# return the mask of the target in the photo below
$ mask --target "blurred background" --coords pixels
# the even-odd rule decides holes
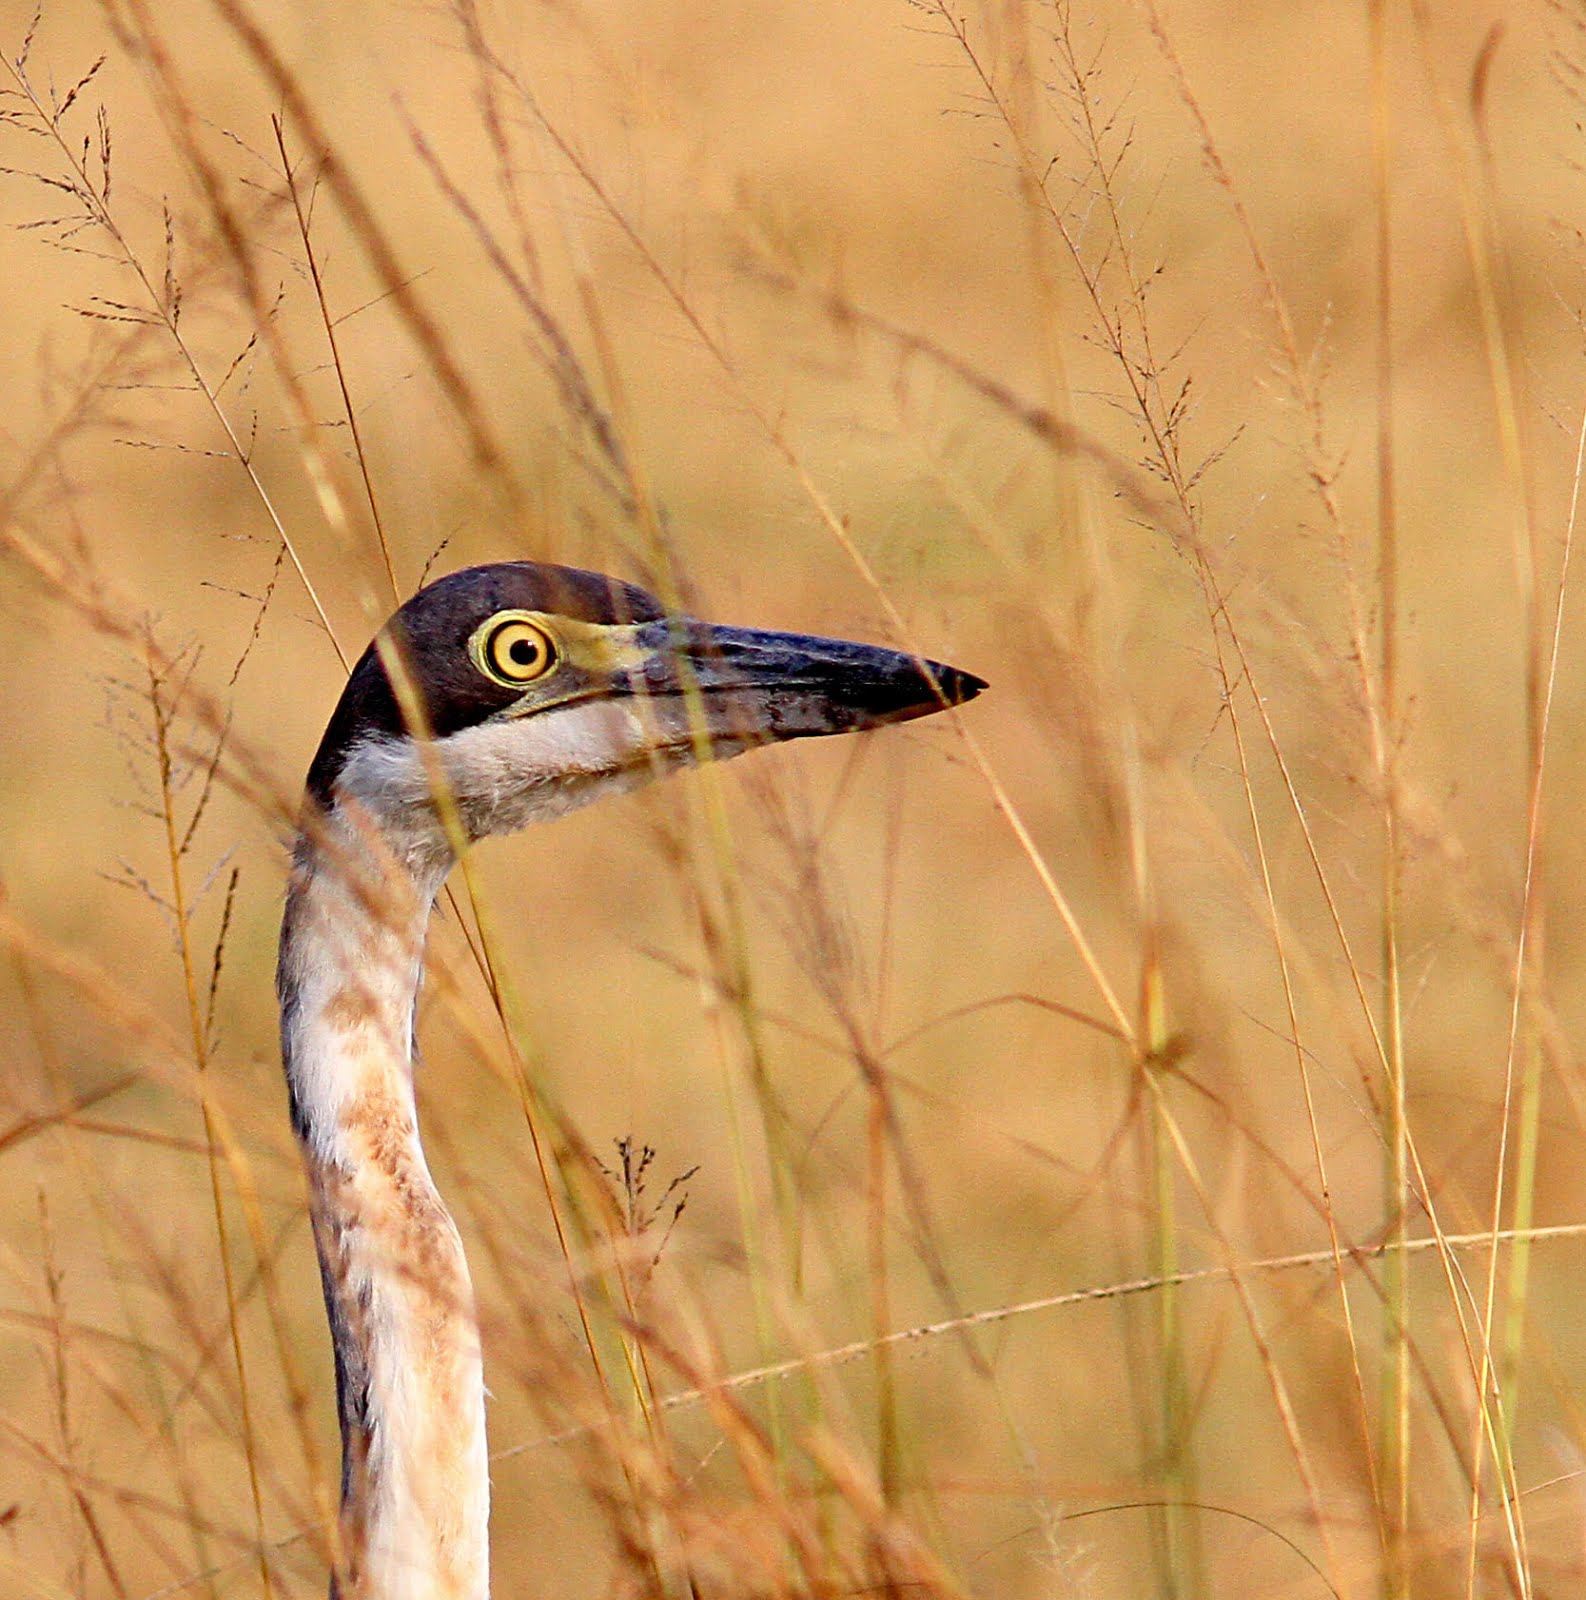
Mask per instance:
[[[666,0],[422,6],[111,2],[0,8],[0,731],[0,1559],[11,1594],[321,1594],[336,1451],[329,1346],[277,1055],[271,971],[296,794],[350,660],[423,579],[480,560],[543,558],[619,574],[719,620],[904,643],[991,681],[972,707],[875,737],[774,751],[485,846],[437,917],[420,1026],[424,1136],[475,1265],[492,1393],[495,1590],[512,1594],[1555,1595],[1586,1593],[1581,1397],[1583,874],[1574,800],[1586,778],[1586,674],[1571,548],[1586,389],[1581,333],[1586,14],[1572,2],[1440,4]],[[663,1410],[661,1398],[777,1362],[791,1374]]]

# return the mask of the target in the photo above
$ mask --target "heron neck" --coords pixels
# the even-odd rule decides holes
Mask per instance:
[[[431,1179],[419,1135],[413,1086],[412,1023],[431,903],[451,863],[433,856],[399,861],[368,828],[334,811],[298,843],[286,901],[278,973],[283,1053],[293,1117],[309,1180],[311,1214],[335,1356],[343,1455],[339,1560],[331,1595],[351,1600],[482,1600],[488,1593],[488,1476],[479,1336],[471,1283],[458,1231]]]

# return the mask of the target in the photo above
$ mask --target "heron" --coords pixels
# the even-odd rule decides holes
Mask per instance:
[[[342,1453],[338,1549],[329,1586],[332,1600],[483,1600],[488,1594],[489,1479],[480,1331],[463,1243],[425,1163],[414,1093],[414,1023],[430,909],[460,851],[479,838],[517,830],[704,760],[720,760],[778,741],[875,729],[966,702],[986,687],[978,676],[904,652],[840,639],[716,625],[670,612],[641,587],[573,568],[517,560],[459,570],[424,587],[395,612],[353,668],[310,767],[286,895],[276,978],[290,1115],[306,1168],[310,1213],[333,1349]]]

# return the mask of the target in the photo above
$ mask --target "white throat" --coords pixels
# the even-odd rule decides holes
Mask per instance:
[[[421,870],[449,870],[452,853],[433,798],[437,778],[442,775],[466,837],[471,840],[516,831],[533,823],[556,819],[597,799],[638,788],[664,772],[693,761],[695,753],[687,739],[658,747],[655,712],[637,697],[575,703],[518,719],[488,720],[435,741],[425,753],[411,738],[372,737],[353,747],[338,777],[337,790],[363,807],[376,822],[389,850]],[[736,752],[736,747],[718,740],[717,760]]]

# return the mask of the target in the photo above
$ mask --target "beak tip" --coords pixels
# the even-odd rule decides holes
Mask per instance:
[[[977,675],[944,663],[928,662],[936,693],[929,710],[961,705],[975,698],[988,687],[988,682]]]
[[[977,675],[938,661],[898,657],[904,680],[905,697],[884,709],[877,707],[872,725],[911,720],[964,704],[975,698],[988,687],[988,682]]]
[[[950,703],[956,705],[972,700],[989,687],[988,682],[977,675],[958,669],[949,668],[944,678],[942,686]]]

